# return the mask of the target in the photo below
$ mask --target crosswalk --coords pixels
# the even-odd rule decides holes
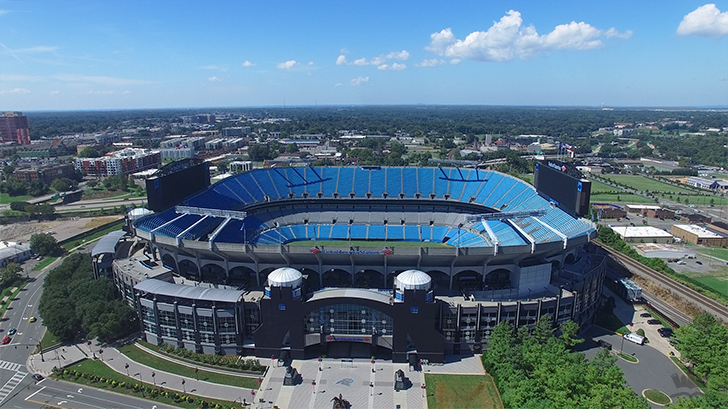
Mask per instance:
[[[29,373],[18,371],[11,378],[0,390],[0,405],[5,399],[15,388]]]
[[[0,360],[0,369],[2,369],[12,371],[19,371],[22,366],[24,365],[20,364],[6,361]]]

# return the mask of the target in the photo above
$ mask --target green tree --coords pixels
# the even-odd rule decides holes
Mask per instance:
[[[51,256],[59,253],[60,248],[55,238],[51,234],[43,233],[33,234],[30,239],[30,248],[33,252],[42,256]]]
[[[682,326],[675,331],[675,335],[681,342],[676,345],[683,359],[693,364],[693,372],[705,380],[707,386],[711,389],[728,393],[728,329],[715,319],[713,315],[705,313],[695,317],[692,323]]]
[[[22,277],[20,273],[24,270],[18,263],[12,262],[0,269],[0,278],[2,282],[2,287],[8,287],[17,281]]]
[[[78,156],[84,158],[96,158],[101,156],[100,152],[94,147],[90,146],[88,146],[81,151]]]
[[[77,184],[73,180],[66,178],[59,178],[54,180],[51,184],[51,188],[59,192],[64,192],[77,189]]]

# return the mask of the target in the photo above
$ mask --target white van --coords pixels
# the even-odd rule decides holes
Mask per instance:
[[[645,340],[645,337],[638,335],[634,333],[631,333],[623,335],[623,338],[631,342],[633,342],[639,345],[643,345]]]

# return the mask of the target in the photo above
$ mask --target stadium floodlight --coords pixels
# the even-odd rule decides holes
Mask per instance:
[[[243,211],[225,210],[219,209],[205,208],[185,206],[175,206],[175,212],[179,214],[188,214],[202,216],[209,216],[234,219],[243,220],[247,217],[247,213]]]
[[[546,214],[546,210],[542,209],[536,209],[532,210],[528,210],[507,212],[498,212],[469,215],[466,216],[466,220],[469,222],[475,222],[497,220],[502,220],[522,218],[529,217],[537,217],[542,216]]]

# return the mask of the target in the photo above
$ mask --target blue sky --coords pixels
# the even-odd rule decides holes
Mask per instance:
[[[508,1],[205,1],[0,1],[0,110],[60,110],[189,107],[219,107],[389,104],[580,105],[595,106],[728,106],[728,0],[709,3],[702,1]]]

